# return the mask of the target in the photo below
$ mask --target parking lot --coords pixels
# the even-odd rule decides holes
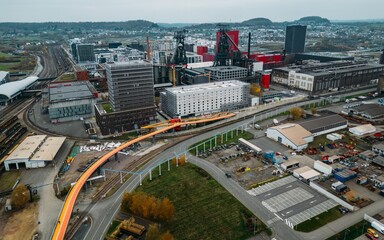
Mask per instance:
[[[313,217],[338,205],[337,203],[316,192],[307,185],[292,176],[289,176],[248,191],[248,193],[252,195],[266,207],[270,211],[286,221],[286,223],[292,227]]]

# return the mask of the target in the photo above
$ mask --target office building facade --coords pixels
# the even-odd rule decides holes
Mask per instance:
[[[154,94],[153,71],[152,64],[144,61],[136,61],[132,62],[119,62],[106,64],[106,70],[109,98],[109,103],[99,104],[95,105],[96,115],[96,121],[103,135],[113,134],[117,132],[123,132],[135,129],[150,123],[150,121],[154,120],[156,114],[154,102]]]
[[[94,45],[92,44],[77,44],[76,47],[76,49],[77,63],[94,62],[96,61],[95,56],[94,49]]]
[[[304,52],[305,44],[306,30],[307,26],[301,25],[292,25],[286,27],[285,48],[285,50],[287,54],[294,53],[302,53]]]

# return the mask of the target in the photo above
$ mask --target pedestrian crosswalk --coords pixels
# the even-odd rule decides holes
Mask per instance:
[[[273,223],[278,221],[279,219],[277,216],[276,217],[271,219],[267,221],[267,224],[270,225]]]

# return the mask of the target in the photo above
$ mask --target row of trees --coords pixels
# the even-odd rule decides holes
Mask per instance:
[[[294,107],[290,109],[290,114],[294,120],[298,120],[299,119],[303,116],[305,115],[305,113],[303,109],[299,107]],[[317,111],[316,108],[312,108],[311,111],[312,114],[316,114]]]
[[[144,192],[135,192],[133,193],[125,192],[123,196],[121,206],[122,210],[127,211],[144,218],[155,220],[166,221],[170,221],[174,218],[175,210],[174,206],[171,201],[167,198],[159,199],[153,196],[151,196]]]

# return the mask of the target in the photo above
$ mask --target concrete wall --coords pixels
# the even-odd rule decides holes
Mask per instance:
[[[309,185],[314,189],[327,197],[335,201],[344,207],[352,211],[358,210],[358,208],[352,205],[351,205],[343,200],[334,195],[323,188],[315,183],[311,181]]]

